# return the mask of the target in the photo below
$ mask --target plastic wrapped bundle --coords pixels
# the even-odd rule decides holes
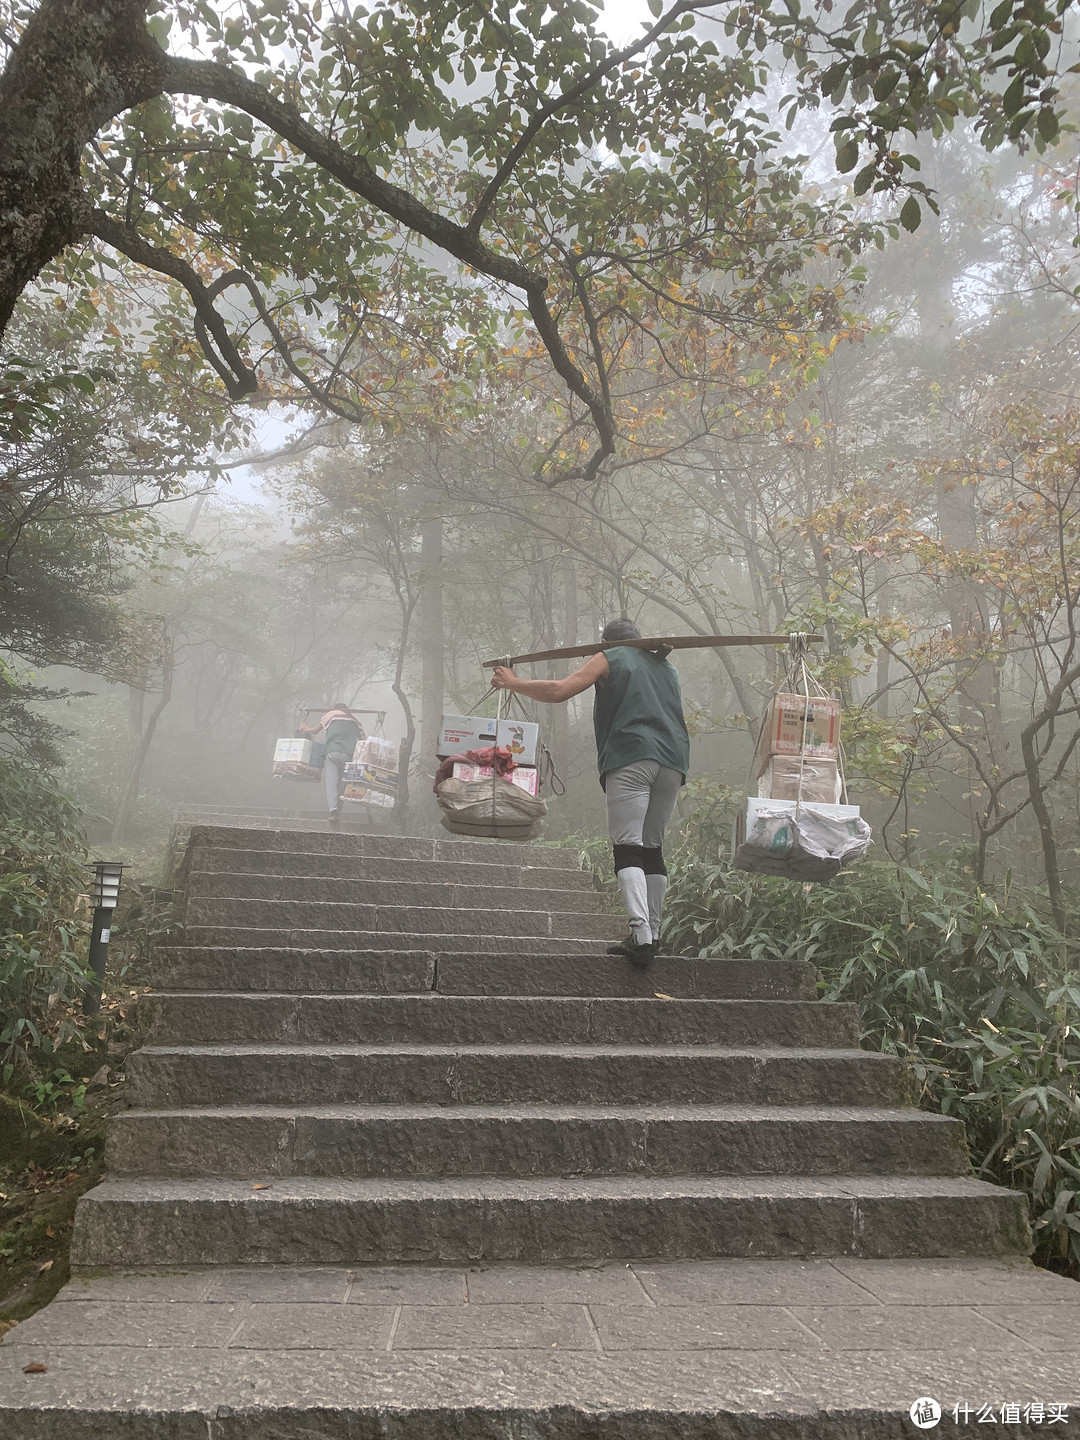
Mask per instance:
[[[871,842],[871,829],[854,806],[802,804],[787,801],[751,799],[747,804],[745,819],[735,849],[733,864],[737,869],[806,881],[829,882],[846,866],[864,857]]]
[[[478,838],[489,838],[507,841],[527,841],[537,838],[541,831],[543,817],[547,811],[546,802],[497,776],[487,779],[465,781],[451,777],[440,781],[436,791],[437,802],[443,811],[442,826],[453,834]]]

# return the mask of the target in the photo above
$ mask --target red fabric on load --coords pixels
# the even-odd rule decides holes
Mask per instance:
[[[517,765],[509,748],[491,746],[472,750],[455,755],[442,761],[436,773],[432,792],[437,791],[440,784],[451,776],[454,763],[461,762],[489,766],[493,766],[498,776],[505,778]]]

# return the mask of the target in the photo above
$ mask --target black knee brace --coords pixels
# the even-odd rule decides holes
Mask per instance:
[[[652,853],[639,844],[613,844],[614,867],[615,873],[627,868],[639,868],[647,872],[646,858]]]
[[[666,865],[663,858],[662,847],[640,847],[643,858],[641,867],[646,875],[667,875]]]

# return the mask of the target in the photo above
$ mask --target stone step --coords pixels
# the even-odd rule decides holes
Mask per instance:
[[[963,1257],[1025,1253],[1030,1243],[1025,1195],[966,1178],[841,1176],[536,1178],[532,1179],[362,1180],[286,1176],[259,1190],[251,1182],[213,1178],[161,1179],[113,1176],[83,1196],[76,1212],[71,1261],[76,1268],[213,1265],[285,1265],[487,1261],[580,1262],[647,1255],[657,1258],[740,1256]]]
[[[325,833],[290,830],[285,824],[280,828],[250,828],[199,824],[192,826],[188,843],[192,850],[208,847],[291,852],[297,850],[334,856],[360,856],[381,859],[415,859],[444,863],[462,861],[473,863],[539,867],[555,870],[580,871],[579,852],[569,847],[532,842],[527,844],[501,842],[479,839],[438,840],[373,833],[336,833],[327,826]],[[302,836],[302,844],[295,844],[296,836]]]
[[[579,869],[560,869],[553,873],[551,867],[529,863],[507,864],[481,863],[465,860],[443,861],[428,859],[391,858],[377,855],[345,855],[303,850],[303,837],[298,837],[296,850],[284,851],[197,846],[190,857],[189,873],[191,880],[209,873],[284,875],[296,878],[341,879],[361,878],[373,881],[399,881],[420,884],[440,884],[448,880],[458,884],[528,888],[545,881],[559,889],[594,890],[591,875]]]
[[[337,992],[380,994],[427,993],[434,989],[438,954],[432,950],[341,949],[315,950],[286,947],[158,946],[151,957],[152,983],[161,990],[330,993]]]
[[[283,1105],[373,1103],[441,1105],[544,1104],[697,1104],[818,1105],[834,1103],[840,1095],[849,1106],[897,1106],[910,1102],[909,1072],[896,1057],[851,1048],[789,1049],[747,1046],[432,1044],[148,1045],[127,1060],[127,1100],[135,1107],[155,1109],[254,1104]]]
[[[462,934],[616,940],[627,932],[626,918],[616,915],[540,909],[455,908],[452,903],[440,906],[431,905],[342,903],[325,901],[284,901],[195,897],[188,901],[184,913],[184,927],[214,926],[256,930],[276,928],[347,931],[358,933]]]
[[[612,914],[610,898],[594,890],[533,885],[482,885],[459,883],[453,876],[453,866],[439,867],[447,878],[434,883],[421,883],[410,879],[376,880],[363,873],[347,878],[335,878],[219,872],[193,872],[188,879],[188,913],[200,901],[219,900],[229,902],[260,901],[284,905],[321,903],[401,908],[426,907],[436,915],[446,910],[534,911]],[[551,872],[540,871],[538,875],[551,877]]]
[[[161,990],[301,993],[412,993],[428,991],[459,995],[620,996],[738,999],[814,999],[816,971],[806,962],[780,960],[702,959],[663,956],[642,969],[620,957],[607,955],[438,953],[432,950],[385,952],[365,949],[320,951],[293,949],[158,947],[151,961],[152,982]]]
[[[858,1045],[858,1015],[854,1005],[793,1001],[471,996],[428,994],[385,995],[165,992],[148,995],[140,1004],[140,1021],[149,1035],[178,1043],[269,1043],[299,1041],[313,1044],[354,1043],[559,1043],[847,1047]]]
[[[914,1397],[933,1395],[944,1413],[935,1434],[969,1440],[990,1432],[977,1419],[983,1407],[1006,1437],[1068,1436],[1080,1401],[1080,1286],[1018,1260],[835,1259],[618,1260],[606,1265],[515,1265],[203,1268],[182,1273],[77,1276],[54,1303],[9,1332],[0,1348],[0,1432],[6,1440],[451,1440],[897,1440],[921,1434],[909,1417]]]
[[[440,993],[477,995],[628,996],[683,998],[813,1000],[817,994],[817,973],[812,965],[801,961],[726,959],[661,956],[642,969],[617,956],[549,954],[523,956],[513,952],[504,954],[448,954],[439,956],[436,987]]]
[[[454,953],[542,955],[551,952],[553,939],[561,951],[568,955],[603,956],[610,941],[606,938],[587,939],[542,935],[535,936],[499,933],[459,933],[376,931],[360,934],[355,930],[285,929],[253,929],[247,926],[195,925],[189,923],[182,929],[183,948],[291,949],[321,951],[355,951],[359,943],[371,951],[398,952],[436,951],[440,954]],[[587,917],[594,922],[608,917]]]
[[[859,1109],[828,1107],[667,1106],[603,1107],[514,1104],[502,1106],[419,1107],[404,1105],[342,1105],[284,1109],[262,1106],[125,1112],[113,1118],[105,1158],[109,1171],[148,1176],[229,1176],[254,1179],[295,1175],[360,1178],[481,1176],[894,1175],[962,1175],[970,1170],[962,1122],[912,1109]]]

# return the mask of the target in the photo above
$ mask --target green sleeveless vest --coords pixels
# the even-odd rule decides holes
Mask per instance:
[[[608,678],[594,687],[594,727],[602,786],[607,773],[642,760],[653,760],[686,776],[689,766],[689,738],[683,714],[678,672],[673,665],[644,650],[628,646],[615,646],[605,650],[610,672]]]

